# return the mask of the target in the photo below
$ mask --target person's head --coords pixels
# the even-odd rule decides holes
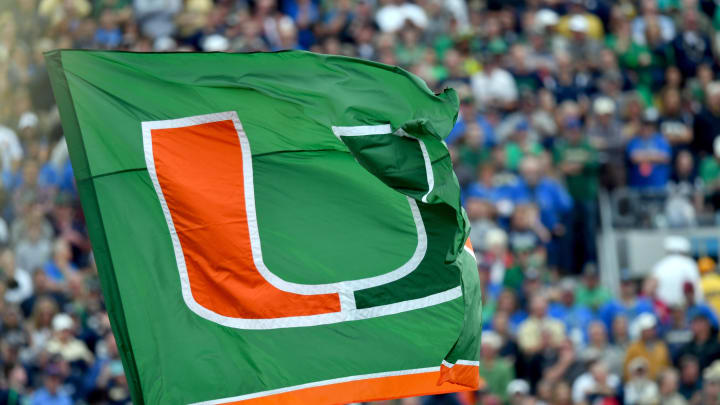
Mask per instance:
[[[698,342],[705,342],[711,338],[712,326],[708,318],[708,314],[701,311],[697,311],[696,313],[691,315],[691,319],[690,328],[693,334],[693,338]]]
[[[637,285],[635,281],[627,271],[625,271],[621,274],[620,287],[620,294],[622,299],[626,300],[630,300],[636,296],[637,292]]]
[[[675,168],[679,178],[688,178],[692,175],[694,168],[694,160],[693,156],[688,150],[683,150],[677,153]]]
[[[698,259],[698,268],[702,276],[703,275],[711,274],[716,271],[717,266],[715,260],[708,256],[705,256]]]
[[[599,283],[599,276],[597,267],[592,263],[587,263],[584,267],[583,272],[583,276],[582,280],[586,288],[590,289],[594,289],[598,287]]]
[[[52,364],[47,367],[45,371],[44,386],[49,393],[53,395],[57,394],[57,393],[61,386],[63,381],[62,372],[61,368],[58,365]]]
[[[568,141],[572,144],[578,144],[582,139],[582,124],[579,119],[575,118],[569,118],[564,124],[565,132],[565,136]]]
[[[666,86],[670,89],[674,89],[676,90],[681,88],[683,83],[683,78],[682,73],[678,67],[673,64],[666,69],[665,74],[665,78]]]
[[[678,387],[678,383],[679,377],[678,371],[673,368],[668,368],[661,373],[659,377],[659,389],[660,393],[663,397],[667,397],[677,392]]]
[[[530,313],[532,317],[539,318],[543,318],[546,316],[548,304],[547,300],[545,296],[541,294],[532,297],[530,304]]]
[[[588,328],[588,332],[589,342],[593,345],[597,347],[603,347],[607,342],[607,331],[604,323],[600,321],[594,321],[589,324]]]
[[[543,176],[543,166],[541,162],[538,157],[532,156],[526,156],[522,161],[520,165],[520,171],[521,175],[527,184],[531,186],[535,186],[539,183]]]
[[[601,383],[605,383],[609,374],[609,370],[607,364],[602,360],[598,360],[593,363],[589,366],[589,371],[594,380]]]
[[[70,245],[66,240],[62,238],[58,238],[55,242],[53,246],[53,256],[56,262],[60,262],[60,263],[69,261],[72,257],[72,253]]]
[[[498,298],[497,309],[500,312],[504,312],[508,315],[510,315],[516,311],[517,307],[517,298],[515,293],[513,289],[505,288],[500,294]]]
[[[491,331],[484,331],[481,336],[481,356],[484,361],[490,361],[496,357],[498,351],[502,345],[502,337],[495,332]]]
[[[628,341],[629,337],[628,330],[629,326],[629,322],[628,318],[624,315],[618,315],[613,318],[611,326],[612,330],[612,337],[614,342],[619,343],[623,343]]]
[[[680,379],[683,384],[689,384],[694,385],[700,377],[700,369],[698,360],[695,356],[691,355],[686,355],[681,357],[679,362],[680,368]]]
[[[637,357],[633,359],[628,363],[629,379],[646,379],[648,376],[648,366],[649,368],[648,360],[644,357]]]
[[[608,125],[610,121],[611,121],[616,109],[615,102],[611,98],[602,96],[604,97],[598,97],[593,103],[593,111],[596,118],[602,125]]]
[[[659,118],[659,114],[656,108],[651,107],[644,110],[642,117],[642,125],[640,133],[641,136],[646,138],[654,135],[657,131],[657,123]]]
[[[708,108],[716,114],[720,113],[720,81],[713,81],[708,83],[706,87],[706,101]]]
[[[575,302],[575,288],[576,286],[574,280],[570,278],[566,278],[560,281],[559,300],[564,306],[568,307],[572,307]]]
[[[530,391],[530,387],[528,383],[524,380],[520,379],[515,379],[510,382],[507,387],[507,394],[510,399],[511,404],[522,404],[525,398],[529,395]]]
[[[663,115],[667,116],[671,116],[679,113],[682,109],[682,99],[681,94],[679,89],[675,88],[668,88],[663,91],[662,96],[662,109]]]
[[[656,336],[657,319],[654,314],[648,313],[643,313],[636,318],[635,322],[635,326],[640,335],[640,339],[645,342],[649,342],[654,340]]]
[[[48,296],[41,296],[36,301],[33,307],[32,314],[32,326],[36,329],[50,328],[53,318],[58,310],[57,304],[55,300]]]
[[[708,403],[717,404],[718,399],[720,396],[720,361],[717,360],[703,371],[703,384],[702,395],[705,401],[713,401]]]
[[[561,380],[554,384],[553,395],[551,403],[555,405],[568,405],[572,403],[572,399],[571,394],[572,393],[570,385],[566,381]]]
[[[74,321],[70,315],[63,313],[58,313],[53,317],[52,322],[52,327],[54,332],[58,338],[62,342],[67,342],[72,338],[74,325]]]

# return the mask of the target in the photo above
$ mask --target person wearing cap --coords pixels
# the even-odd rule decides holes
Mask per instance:
[[[624,386],[624,403],[627,405],[640,405],[655,404],[660,401],[658,385],[654,381],[648,378],[648,363],[646,359],[642,357],[637,357],[630,362],[628,366],[630,373],[630,377],[628,381]]]
[[[700,277],[697,264],[690,256],[691,252],[691,247],[689,239],[679,236],[672,235],[665,238],[664,243],[664,248],[667,255],[652,267],[651,275],[657,282],[657,295],[660,300],[670,307],[685,305],[685,299],[683,290],[683,286],[686,281],[692,283],[695,296],[695,302],[701,301],[703,297],[700,285]]]
[[[84,342],[76,338],[73,332],[74,326],[74,321],[70,315],[63,313],[58,313],[52,319],[53,336],[47,344],[46,350],[51,354],[58,354],[66,361],[70,363],[77,361],[84,361],[88,366],[92,364],[94,358],[92,353]]]
[[[628,183],[631,187],[641,189],[658,189],[664,187],[668,182],[670,175],[671,148],[668,142],[657,129],[657,123],[659,115],[656,109],[648,107],[643,114],[642,126],[639,131],[626,146],[626,154],[630,164],[628,176]]]
[[[504,148],[505,160],[505,166],[508,170],[517,171],[524,156],[537,156],[541,154],[543,150],[540,144],[530,136],[531,128],[530,122],[524,118],[514,120],[515,125],[508,140],[505,144]]]
[[[509,397],[506,388],[515,377],[515,372],[513,366],[505,359],[498,356],[498,352],[503,345],[502,338],[496,333],[492,331],[484,331],[481,336],[480,361],[480,366],[479,370],[480,376],[486,383],[485,390],[501,398],[504,403],[508,401]]]
[[[598,267],[590,262],[584,266],[582,274],[582,282],[576,290],[577,304],[581,305],[596,311],[612,299],[612,292],[606,287],[600,283]]]
[[[570,278],[565,278],[560,281],[556,301],[551,303],[549,307],[548,314],[553,317],[564,322],[569,337],[576,345],[581,346],[587,341],[587,331],[588,327],[595,317],[590,308],[586,306],[580,305],[576,302],[575,295],[576,286],[574,281]]]
[[[624,376],[627,381],[632,376],[630,365],[635,358],[643,358],[647,361],[648,369],[648,378],[655,379],[661,371],[670,366],[670,358],[669,351],[666,344],[661,340],[657,338],[657,319],[653,314],[645,313],[637,317],[633,323],[631,328],[640,336],[627,348],[624,364]]]
[[[698,259],[698,268],[701,275],[700,286],[705,300],[710,307],[711,307],[715,314],[720,314],[720,274],[717,273],[717,266],[715,261],[711,257],[705,256]]]
[[[679,375],[677,370],[673,369],[667,369],[660,374],[659,381],[659,390],[662,400],[661,405],[687,405],[687,402],[683,396],[678,392],[679,384]]]
[[[688,317],[690,320],[690,329],[692,333],[692,340],[680,348],[677,357],[680,358],[684,356],[690,355],[697,358],[701,369],[708,367],[714,361],[720,359],[720,343],[717,337],[718,327],[712,325],[711,317],[714,314],[697,309],[688,311]]]
[[[705,157],[701,160],[699,168],[699,176],[703,183],[704,188],[709,195],[709,202],[716,211],[720,209],[720,135],[717,135],[713,141],[713,154]]]
[[[70,405],[73,403],[71,397],[65,391],[62,386],[65,377],[59,364],[53,364],[51,363],[45,368],[42,388],[38,389],[32,396],[29,403],[31,405]]]
[[[587,263],[597,261],[596,246],[596,236],[597,198],[599,182],[599,166],[598,151],[584,134],[582,123],[575,117],[567,119],[564,126],[564,137],[555,143],[553,154],[553,160],[563,174],[568,191],[574,201],[571,220],[573,231],[574,251],[582,253],[574,256],[582,258],[582,262],[573,263],[577,273]]]
[[[587,36],[595,40],[604,40],[604,31],[602,22],[598,16],[588,11],[584,0],[572,0],[568,2],[568,14],[561,17],[557,24],[557,32],[566,37],[570,37],[574,29],[576,31],[580,28],[585,32]],[[578,25],[578,17],[583,18],[582,27]]]
[[[530,394],[530,387],[527,381],[520,379],[515,379],[510,382],[507,386],[506,390],[510,405],[524,405],[526,399]]]
[[[720,403],[720,361],[717,361],[703,371],[703,383],[700,395],[700,403],[702,404],[715,405]]]
[[[691,148],[695,156],[701,157],[710,156],[714,151],[714,146],[715,138],[720,135],[720,81],[712,81],[704,87],[705,95],[705,102],[701,110],[695,115],[693,125],[693,132],[694,136],[691,144]]]

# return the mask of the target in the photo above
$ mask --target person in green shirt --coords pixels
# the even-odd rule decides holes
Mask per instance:
[[[576,273],[580,271],[585,264],[597,262],[596,243],[595,239],[597,227],[597,199],[599,180],[599,164],[598,151],[584,134],[581,122],[575,118],[570,118],[564,125],[564,138],[556,142],[553,152],[554,160],[556,165],[564,176],[568,191],[574,201],[572,217],[572,230],[574,247],[573,252],[577,252],[573,265]]]
[[[502,338],[497,333],[490,331],[482,332],[481,339],[480,360],[479,373],[485,384],[485,391],[490,393],[500,398],[503,403],[508,403],[507,386],[515,377],[514,367],[508,360],[498,357],[498,351],[502,345]]]
[[[529,123],[525,120],[521,120],[516,126],[509,140],[505,146],[505,168],[511,171],[517,171],[520,163],[525,156],[530,155],[540,155],[542,152],[542,147],[536,142],[529,139],[528,132],[530,128]]]
[[[720,136],[716,136],[713,142],[714,155],[705,157],[701,162],[699,168],[699,175],[703,182],[709,196],[710,201],[715,211],[720,210]]]
[[[587,264],[583,272],[583,277],[581,285],[579,285],[576,291],[576,301],[577,305],[584,306],[589,308],[594,311],[612,299],[612,293],[606,288],[599,283],[599,278],[597,268],[592,264]]]

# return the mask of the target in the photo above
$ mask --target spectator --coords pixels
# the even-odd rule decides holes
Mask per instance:
[[[521,350],[527,354],[532,354],[538,352],[542,347],[543,334],[548,334],[550,341],[554,344],[560,344],[565,337],[565,328],[563,323],[548,316],[547,313],[548,304],[546,298],[542,296],[534,296],[530,304],[530,315],[527,320],[523,321],[518,328],[518,344]]]
[[[502,347],[502,338],[494,332],[489,331],[483,332],[481,340],[481,351],[480,355],[481,359],[480,371],[480,375],[485,381],[487,391],[497,396],[504,402],[509,401],[507,389],[508,385],[515,377],[513,368],[507,360],[497,357],[498,350]]]
[[[575,256],[582,259],[575,262],[576,272],[588,263],[596,263],[597,257],[595,245],[597,208],[598,178],[599,161],[595,147],[583,136],[581,123],[576,119],[570,119],[565,124],[565,138],[556,143],[554,151],[554,160],[564,175],[569,194],[573,198],[572,225],[572,233],[576,242],[573,251],[583,253]]]
[[[698,261],[698,268],[701,275],[700,284],[701,289],[706,301],[712,309],[715,314],[720,314],[720,276],[717,272],[717,267],[715,262],[711,257],[703,256]]]
[[[636,283],[628,272],[624,270],[621,274],[620,296],[609,301],[599,308],[598,315],[609,329],[617,315],[624,315],[629,321],[633,320],[642,313],[653,313],[654,309],[652,301],[648,298],[638,296]]]
[[[628,405],[654,404],[660,402],[659,390],[657,384],[648,377],[648,361],[642,357],[635,357],[628,365],[630,376],[624,387],[624,403]]]
[[[720,359],[720,343],[717,338],[717,327],[713,327],[707,313],[699,311],[691,315],[691,321],[692,341],[683,346],[679,353],[680,358],[687,356],[692,356],[697,358],[701,369],[705,369],[716,360]]]
[[[637,317],[633,324],[633,329],[637,330],[639,334],[639,338],[628,347],[625,359],[624,372],[625,380],[629,380],[632,375],[630,365],[636,358],[644,358],[647,362],[647,376],[651,379],[656,379],[659,373],[670,365],[669,352],[665,343],[657,338],[657,321],[654,315],[645,313]]]
[[[696,116],[694,122],[694,136],[691,146],[695,155],[701,158],[707,156],[710,152],[714,150],[713,143],[717,135],[716,129],[720,126],[720,82],[713,82],[707,85],[706,92],[706,104]]]
[[[45,372],[44,382],[44,386],[35,392],[30,401],[31,405],[68,405],[72,404],[71,397],[63,391],[62,386],[63,377],[59,366],[51,364]]]
[[[643,123],[639,133],[627,144],[627,156],[630,163],[628,185],[640,189],[656,189],[664,187],[668,182],[670,174],[669,166],[671,155],[670,145],[656,129],[658,114],[655,109],[649,108],[643,115]]]
[[[584,267],[582,283],[577,290],[577,299],[578,305],[584,306],[596,311],[611,300],[612,294],[607,288],[600,284],[599,279],[599,275],[596,266],[589,264]]]
[[[699,176],[708,192],[710,201],[714,209],[716,210],[720,209],[720,136],[716,136],[713,142],[713,155],[705,157],[700,163]]]
[[[660,403],[664,405],[687,405],[687,401],[678,391],[678,382],[679,378],[677,370],[671,369],[667,369],[660,374],[659,381],[659,392],[661,400]]]
[[[609,342],[605,325],[599,321],[593,321],[588,327],[588,335],[589,337],[587,346],[580,352],[579,359],[588,364],[595,360],[602,358],[611,374],[618,375],[622,375],[625,352],[624,348]]]
[[[702,291],[700,287],[700,277],[697,265],[693,260],[688,257],[690,253],[690,244],[688,240],[682,237],[676,236],[667,236],[664,242],[664,248],[666,252],[666,256],[661,260],[655,264],[652,270],[652,277],[657,280],[658,286],[657,294],[659,299],[669,306],[679,306],[685,304],[683,294],[683,286],[686,281],[692,283],[696,301],[702,300]]]
[[[589,370],[577,378],[572,385],[572,399],[574,404],[586,404],[598,401],[602,403],[618,403],[616,399],[618,389],[621,382],[619,377],[608,372],[607,366],[602,360],[598,360],[589,367]],[[602,402],[603,401],[613,401],[611,402]]]

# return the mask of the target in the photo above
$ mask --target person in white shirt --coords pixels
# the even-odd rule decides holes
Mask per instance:
[[[588,371],[576,378],[572,386],[572,399],[574,404],[586,403],[590,397],[600,398],[609,397],[614,397],[620,384],[620,378],[616,375],[609,373],[607,365],[602,360],[598,360],[591,365]]]
[[[428,18],[423,8],[415,4],[398,0],[384,0],[382,6],[378,11],[376,15],[376,21],[379,27],[382,32],[394,32],[399,30],[405,26],[406,22],[409,22],[421,29],[425,28],[428,23]]]
[[[23,156],[23,150],[16,134],[13,130],[7,127],[0,125],[0,168],[3,171],[16,171]]]
[[[690,256],[690,252],[691,248],[690,243],[686,238],[678,236],[668,236],[664,242],[664,247],[667,253],[665,257],[655,264],[650,275],[658,282],[657,293],[658,298],[668,306],[671,307],[685,305],[685,300],[683,294],[683,285],[687,282],[692,283],[694,287],[696,302],[703,300],[702,290],[699,285],[700,279],[699,271],[696,263]]]
[[[491,53],[483,70],[475,74],[471,78],[471,84],[474,97],[480,107],[497,107],[504,109],[510,107],[516,103],[518,98],[518,90],[514,79],[511,73],[500,67],[500,59],[501,55],[500,50],[490,49]]]

